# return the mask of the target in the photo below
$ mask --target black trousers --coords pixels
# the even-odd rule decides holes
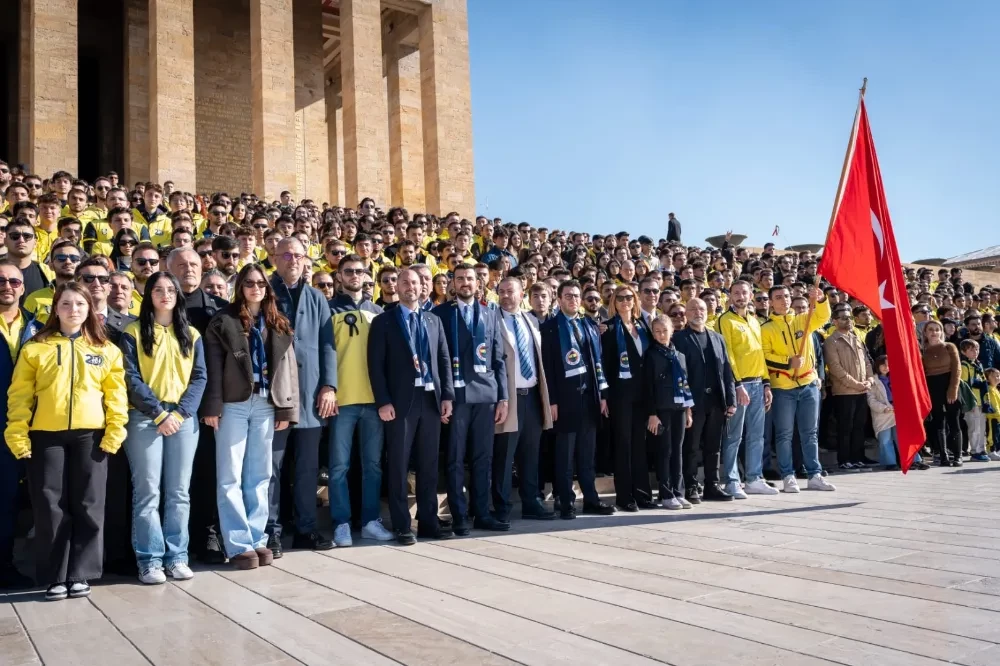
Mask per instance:
[[[929,423],[928,434],[943,462],[961,457],[962,450],[961,417],[961,400],[948,404],[947,399],[947,392],[949,381],[949,375],[945,373],[937,375],[927,376],[927,383],[932,404],[929,416]]]
[[[656,460],[656,470],[659,487],[659,497],[660,501],[674,497],[684,497],[684,488],[682,467],[683,457],[683,445],[686,434],[686,411],[682,409],[676,410],[660,410],[657,414],[664,428],[660,434],[651,436],[655,448]]]
[[[598,504],[600,499],[596,490],[595,455],[598,420],[600,416],[599,412],[594,413],[584,410],[582,420],[574,433],[556,433],[555,459],[556,468],[555,483],[555,494],[559,497],[562,508],[572,507],[575,497],[573,486],[573,471],[574,455],[576,456],[578,477],[585,503]]]
[[[133,487],[129,462],[123,448],[117,454],[108,457],[103,529],[104,559],[109,572],[123,573],[136,568],[136,558],[132,545],[132,521]],[[103,434],[99,432],[96,438],[98,442]]]
[[[317,519],[316,498],[316,482],[319,466],[319,448],[323,427],[298,429],[290,427],[280,431],[275,431],[272,443],[272,471],[269,486],[269,514],[266,529],[267,533],[280,539],[282,535],[282,524],[281,515],[282,495],[291,496],[294,507],[294,525],[296,533],[305,534],[315,532]],[[294,450],[293,462],[294,468],[291,485],[291,493],[283,493],[283,478],[290,478],[287,474],[283,476],[282,471],[287,452]]]
[[[832,397],[836,416],[836,420],[838,464],[861,462],[865,455],[865,426],[869,410],[865,393],[858,395],[836,395]]]
[[[489,516],[490,481],[492,465],[495,413],[495,403],[454,404],[454,411],[449,423],[447,463],[448,499],[454,526],[461,526],[466,519],[470,502],[475,516],[480,517]],[[469,457],[470,478],[469,497],[467,502],[464,492],[465,480],[465,460],[467,452]]]
[[[641,401],[613,401],[609,404],[612,438],[615,443],[615,466],[614,477],[617,505],[626,506],[639,500],[652,500],[652,491],[650,486],[646,448],[646,429],[648,418]]]
[[[203,554],[209,536],[218,537],[219,531],[219,522],[217,501],[216,452],[215,430],[210,427],[199,427],[199,440],[193,463],[190,490],[191,505],[189,523],[190,551],[195,554]]]
[[[541,399],[537,385],[521,393],[522,389],[517,389],[517,415],[518,431],[494,435],[492,467],[492,497],[495,516],[501,520],[508,521],[513,505],[510,498],[511,490],[512,468],[516,459],[519,475],[519,493],[522,504],[522,512],[541,509],[538,498],[539,452],[543,421]]]
[[[13,553],[16,527],[19,510],[19,482],[24,466],[24,462],[15,459],[9,448],[4,444],[0,449],[0,570],[13,564]]]
[[[100,449],[100,431],[79,429],[59,432],[34,431],[30,433],[32,454],[27,466],[34,515],[36,559],[36,581],[42,585],[99,579],[103,571],[103,534],[108,455]]]
[[[691,489],[697,485],[698,456],[696,452],[700,449],[704,473],[705,485],[718,484],[721,445],[726,418],[724,406],[717,404],[697,405],[692,409],[693,424],[683,439],[683,460],[685,489]]]
[[[424,530],[435,530],[437,526],[437,489],[439,442],[441,427],[440,414],[434,391],[415,391],[407,415],[385,423],[387,466],[388,503],[393,528],[397,533],[411,531],[411,520],[408,504],[408,485],[407,478],[412,450],[414,454],[414,465],[416,473],[416,497],[418,510]]]

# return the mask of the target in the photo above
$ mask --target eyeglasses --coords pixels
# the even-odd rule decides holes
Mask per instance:
[[[130,239],[123,239],[118,242],[118,246],[129,246],[129,247],[137,245],[138,243],[137,241]]]
[[[236,259],[240,256],[238,252],[231,252],[219,251],[220,258],[225,259]]]
[[[397,278],[398,279],[396,275],[387,275],[382,277],[380,281],[382,282],[393,283],[397,282]]]
[[[103,285],[106,285],[110,283],[111,279],[109,275],[94,275],[89,274],[78,276],[78,281],[82,281],[87,284],[92,284],[96,281]]]
[[[156,266],[160,263],[158,258],[135,258],[134,261],[137,265],[142,267],[149,266]]]
[[[53,259],[59,262],[67,262],[76,263],[80,261],[81,259],[80,255],[72,254],[57,254],[53,255]]]
[[[757,302],[766,302],[770,299],[769,298],[765,296],[760,296],[755,298],[756,303]]]
[[[355,269],[345,268],[346,269],[341,269],[341,273],[347,276],[363,275],[367,273],[366,269],[362,268]]]
[[[202,251],[198,251],[198,255],[203,258],[211,255],[213,251],[209,250],[200,250]]]
[[[29,182],[24,183],[29,187],[33,189],[42,189],[42,185],[41,183]]]
[[[681,318],[685,317],[685,313],[683,312],[676,312],[669,314],[669,318],[672,319]]]
[[[243,288],[253,288],[266,289],[267,285],[268,284],[266,280],[246,280],[243,284]]]
[[[653,288],[643,288],[642,291],[643,294],[651,295],[655,295],[659,293],[659,289]]]
[[[615,296],[616,303],[617,302],[634,301],[634,296],[631,294],[620,294]]]
[[[300,261],[307,255],[300,253],[284,252],[281,256],[285,261]]]
[[[337,250],[335,251],[328,251],[328,255],[329,254],[333,256],[340,256],[338,257],[346,256],[346,250]]]
[[[28,232],[19,232],[15,231],[8,234],[8,238],[9,238],[15,241],[25,240],[26,241],[31,240],[35,238],[35,234]]]
[[[9,278],[0,276],[0,287],[4,286],[9,284],[11,288],[16,289],[22,286],[23,282],[21,279],[15,278]]]
[[[177,292],[174,287],[162,287],[158,286],[153,289],[153,293],[157,295],[164,296],[175,296]]]

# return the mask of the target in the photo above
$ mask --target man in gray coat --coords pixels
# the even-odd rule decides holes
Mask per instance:
[[[297,361],[300,399],[299,421],[294,427],[275,432],[272,445],[272,471],[269,490],[269,513],[266,530],[269,536],[268,545],[276,558],[281,557],[281,538],[280,507],[282,468],[286,451],[294,446],[295,467],[293,495],[294,499],[295,531],[292,548],[329,550],[334,544],[316,530],[316,481],[319,463],[319,445],[325,421],[336,413],[336,389],[337,371],[330,306],[320,291],[307,284],[302,269],[305,249],[298,239],[286,238],[279,243],[275,255],[276,271],[270,279],[280,310],[289,320],[294,332],[294,348]]]

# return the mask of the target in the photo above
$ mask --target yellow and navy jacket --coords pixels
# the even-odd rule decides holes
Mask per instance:
[[[141,326],[139,321],[132,321],[124,330],[120,343],[124,358],[124,369],[130,405],[159,425],[171,413],[180,421],[189,418],[195,418],[207,383],[207,374],[203,343],[197,330],[189,326],[192,343],[192,347],[187,357],[183,356],[173,327],[165,327],[153,322],[153,344],[152,355],[146,354],[141,343]]]
[[[985,400],[983,410],[988,421],[1000,421],[1000,388],[996,387],[988,387],[984,395]],[[992,428],[987,428],[987,434],[990,435]]]
[[[960,379],[968,384],[972,391],[975,401],[976,406],[982,405],[985,391],[988,391],[989,387],[985,377],[983,366],[977,361],[971,361],[963,355],[961,357],[961,372]]]
[[[330,302],[337,362],[337,400],[339,405],[366,404],[374,404],[374,397],[369,378],[367,350],[370,326],[374,317],[382,313],[382,309],[369,300],[363,299],[357,303],[347,294],[340,294]]]
[[[40,226],[36,226],[34,230],[36,235],[35,260],[42,264],[47,261],[52,244],[59,239],[58,229],[54,228],[50,231],[44,229]]]
[[[143,240],[149,240],[158,248],[165,245],[169,245],[171,241],[172,223],[167,215],[158,211],[148,215],[143,206],[142,208],[132,208],[132,215],[137,232]],[[144,239],[142,229],[147,231]]]
[[[114,237],[114,232],[108,219],[105,217],[91,220],[84,224],[82,236],[83,250],[89,254],[99,254],[110,255],[112,242]],[[98,248],[95,252],[94,244],[99,244]]]
[[[56,332],[43,340],[30,340],[22,346],[8,393],[8,423],[4,434],[8,447],[16,458],[23,458],[31,452],[29,433],[37,431],[56,432],[72,429],[105,430],[100,447],[108,453],[115,453],[125,440],[128,415],[128,399],[124,376],[122,353],[114,344],[92,345],[82,336],[68,338]]]
[[[769,375],[763,352],[761,326],[756,315],[751,312],[746,320],[730,308],[716,319],[716,331],[723,337],[737,386],[746,381],[760,379],[766,384],[769,382]]]
[[[55,288],[54,282],[49,284],[51,285],[35,291],[28,295],[24,301],[23,308],[35,319],[44,324],[48,319],[51,313]]]
[[[821,302],[817,302],[811,316],[807,313],[796,315],[791,314],[781,315],[772,314],[766,323],[761,326],[761,342],[772,388],[782,390],[792,389],[808,385],[817,380],[814,345],[812,333],[820,328],[830,320],[831,308],[828,299]],[[789,359],[797,354],[802,356],[802,365],[795,370],[790,367]]]

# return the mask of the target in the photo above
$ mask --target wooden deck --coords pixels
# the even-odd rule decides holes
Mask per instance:
[[[994,666],[1000,662],[1000,528],[992,512],[1000,498],[1000,463],[901,474],[876,472],[833,477],[838,493],[808,492],[698,507],[681,512],[660,511],[544,523],[515,521],[511,533],[494,536],[474,531],[472,537],[406,548],[365,543],[324,553],[289,552],[273,566],[249,572],[201,569],[192,581],[147,588],[126,579],[95,586],[91,599],[45,603],[36,592],[0,597],[0,663],[65,665],[324,664],[562,664],[677,664],[912,666],[949,663]]]

